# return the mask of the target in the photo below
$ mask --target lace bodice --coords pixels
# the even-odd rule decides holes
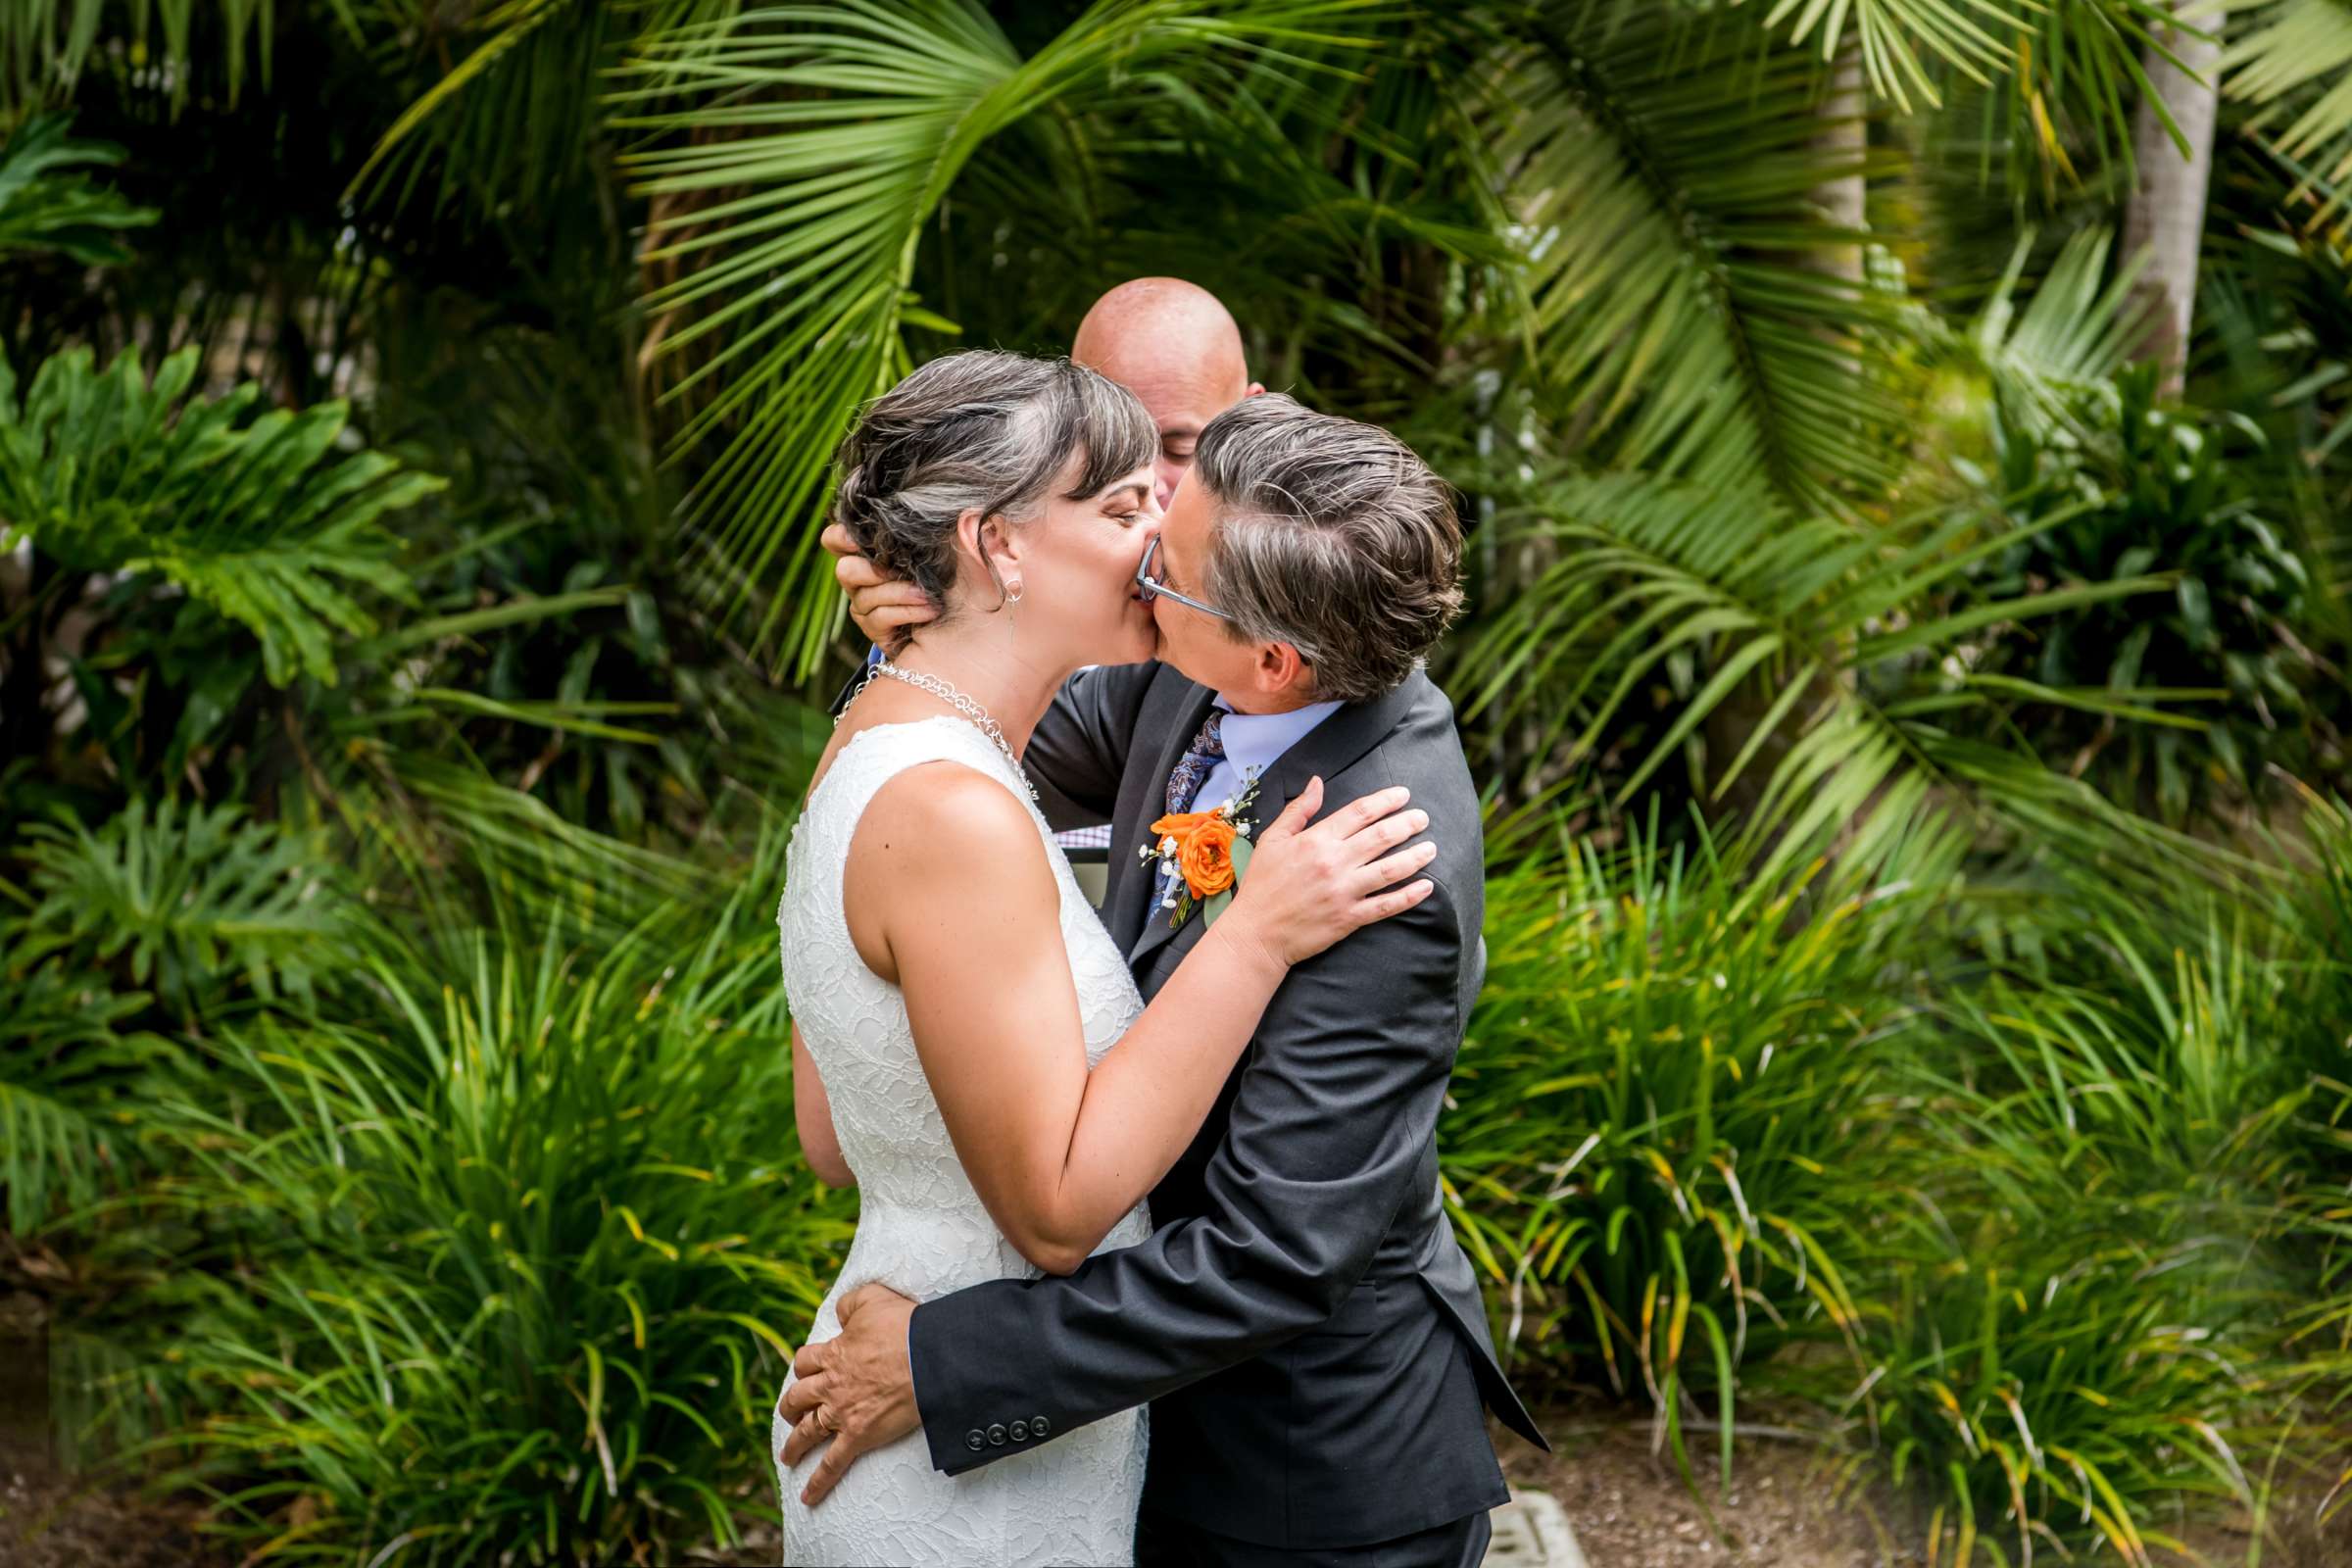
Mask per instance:
[[[1085,898],[1010,760],[969,722],[945,716],[864,729],[846,742],[807,802],[787,851],[787,885],[778,908],[781,959],[790,1007],[825,1087],[835,1131],[861,1197],[858,1233],[808,1335],[817,1340],[839,1332],[832,1302],[855,1286],[875,1279],[919,1301],[991,1279],[1039,1274],[997,1230],[958,1161],[918,1056],[902,992],[864,966],[851,939],[841,898],[850,845],[867,805],[886,782],[908,767],[947,760],[1003,782],[1032,817],[1059,889],[1059,927],[1075,986],[1089,1065],[1099,1061],[1144,1009],[1123,957]],[[787,1563],[1105,1563],[1130,1561],[1132,1521],[1143,1479],[1145,1414],[1138,1409],[953,1479],[932,1469],[921,1433],[859,1458],[838,1490],[814,1510],[797,1500],[814,1458],[780,1476]],[[1150,1232],[1142,1203],[1108,1234],[1102,1248],[1132,1245]],[[770,1452],[784,1443],[779,1422]]]
[[[1035,820],[1061,893],[1060,931],[1071,962],[1089,1063],[1100,1061],[1144,1006],[1122,956],[1085,898],[1009,760],[968,722],[944,716],[910,723],[876,726],[854,735],[834,760],[797,823],[787,857],[788,885],[778,914],[782,962],[790,1005],[826,1087],[843,1154],[857,1175],[862,1200],[931,1209],[976,1205],[978,1200],[955,1153],[922,1071],[900,990],[867,968],[855,950],[843,912],[842,888],[850,844],[866,806],[887,781],[908,767],[935,760],[955,760],[1004,783]]]

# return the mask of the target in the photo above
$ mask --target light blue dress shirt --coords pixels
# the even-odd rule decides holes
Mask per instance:
[[[1258,776],[1344,704],[1338,701],[1319,702],[1280,713],[1257,714],[1237,712],[1221,693],[1212,698],[1212,705],[1226,713],[1219,730],[1226,757],[1214,763],[1190,807],[1193,811],[1210,810],[1240,794],[1248,780]],[[1175,890],[1176,873],[1172,861],[1162,860],[1160,874],[1150,883],[1154,914]],[[1263,803],[1252,808],[1253,834],[1279,813],[1279,803]]]

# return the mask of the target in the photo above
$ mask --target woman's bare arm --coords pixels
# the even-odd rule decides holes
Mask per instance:
[[[817,1068],[796,1022],[792,1027],[792,1074],[796,1123],[805,1159],[822,1183],[835,1189],[856,1186],[856,1176],[843,1157],[830,1114],[829,1100]]]
[[[904,992],[919,1056],[960,1160],[998,1227],[1036,1266],[1069,1273],[1165,1174],[1199,1130],[1294,957],[1286,934],[1261,929],[1237,899],[1098,1067],[1088,1071],[1079,1008],[1058,922],[1059,891],[1030,815],[1000,784],[954,764],[910,768],[874,796],[851,844],[844,906],[862,957]],[[1371,836],[1353,847],[1359,863],[1392,849],[1421,822],[1396,791],[1343,809]],[[1356,925],[1418,903],[1428,884],[1354,899],[1366,911]],[[1419,846],[1388,863],[1383,889],[1427,862]]]

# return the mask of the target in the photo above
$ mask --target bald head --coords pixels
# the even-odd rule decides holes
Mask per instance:
[[[1161,441],[1155,467],[1159,501],[1163,508],[1190,463],[1199,434],[1207,421],[1243,398],[1264,389],[1249,379],[1241,335],[1231,315],[1213,293],[1173,277],[1143,277],[1120,284],[1100,297],[1082,320],[1069,357],[1133,390],[1158,425]]]

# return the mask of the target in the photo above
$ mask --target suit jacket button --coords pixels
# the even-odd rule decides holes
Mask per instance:
[[[1030,1432],[1033,1437],[1039,1440],[1044,1440],[1050,1435],[1050,1428],[1048,1419],[1042,1415],[1037,1415],[1030,1419]]]
[[[976,1451],[984,1448],[987,1445],[987,1439],[984,1433],[978,1429],[973,1429],[967,1432],[966,1440],[967,1447]]]
[[[1029,1436],[1029,1424],[1024,1420],[1017,1419],[1010,1424],[1009,1433],[1011,1440],[1016,1443],[1026,1442]]]
[[[1007,1430],[1003,1424],[993,1424],[987,1431],[987,1439],[990,1444],[997,1446],[1004,1446],[1007,1440]]]

